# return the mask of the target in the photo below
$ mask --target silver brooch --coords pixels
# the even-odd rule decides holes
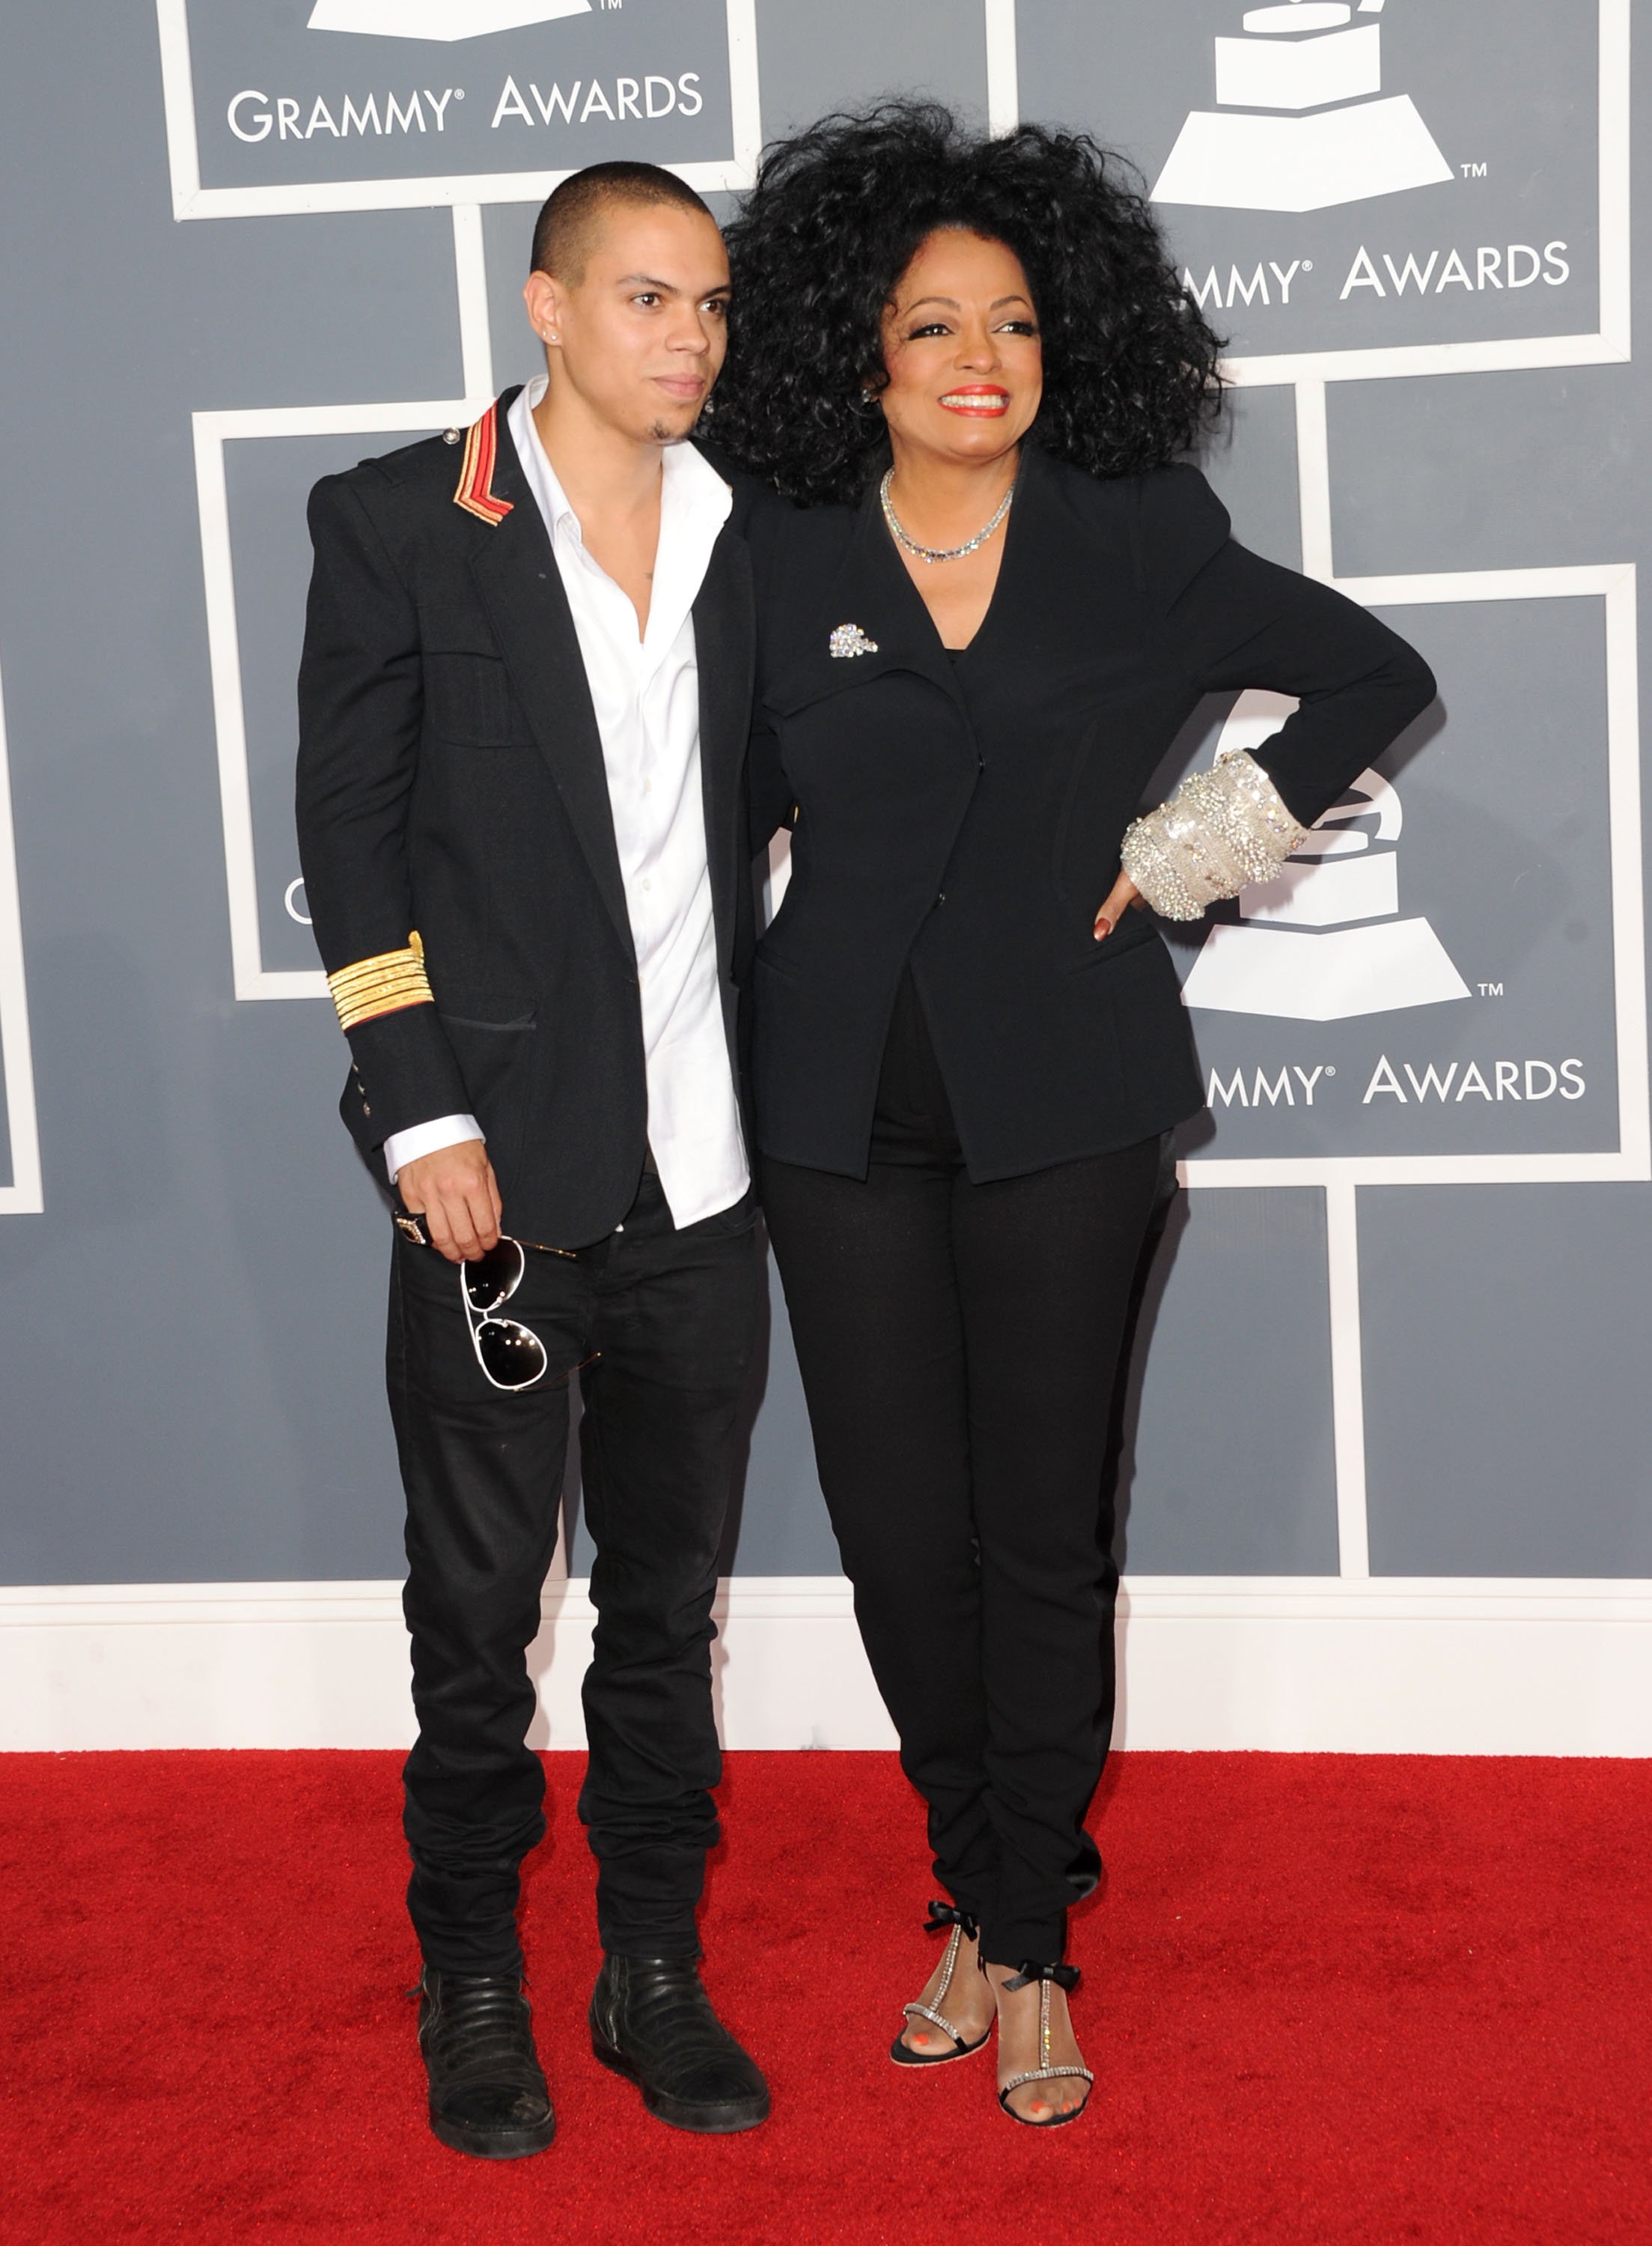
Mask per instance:
[[[833,629],[829,636],[829,650],[833,658],[849,658],[878,651],[878,643],[868,636],[857,623],[844,623]]]

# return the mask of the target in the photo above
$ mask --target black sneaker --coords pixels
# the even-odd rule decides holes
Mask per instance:
[[[554,2116],[533,2040],[529,2005],[518,1977],[450,1975],[425,1965],[421,1977],[418,2038],[429,2079],[430,2128],[444,2145],[479,2158],[502,2160],[522,2157],[547,2148],[555,2134]]]
[[[701,2134],[729,2134],[756,2127],[769,2116],[771,2098],[758,2066],[717,2018],[692,1960],[648,1959],[608,1955],[604,1961],[588,2011],[594,2052],[600,2062],[638,2085],[648,2111],[670,2126]]]

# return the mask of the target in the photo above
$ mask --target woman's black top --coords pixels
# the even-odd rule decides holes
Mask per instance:
[[[1175,969],[1151,915],[1132,912],[1098,945],[1091,924],[1118,871],[1121,839],[1167,748],[1205,692],[1257,686],[1299,696],[1301,706],[1255,754],[1298,820],[1311,823],[1434,697],[1429,667],[1387,627],[1338,593],[1250,554],[1230,539],[1227,514],[1200,473],[1183,466],[1104,482],[1030,448],[989,613],[967,650],[949,655],[884,527],[874,488],[857,508],[757,509],[750,527],[760,628],[752,786],[758,842],[778,824],[792,824],[792,877],[780,910],[758,949],[753,1065],[758,1142],[772,1157],[846,1175],[865,1175],[880,1068],[899,983],[910,961],[972,1179],[983,1182],[1112,1150],[1173,1126],[1204,1104]]]

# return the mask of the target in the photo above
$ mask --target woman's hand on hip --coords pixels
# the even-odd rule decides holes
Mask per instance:
[[[1093,936],[1098,943],[1111,934],[1127,909],[1146,909],[1146,902],[1128,876],[1121,873],[1097,915],[1093,926]]]

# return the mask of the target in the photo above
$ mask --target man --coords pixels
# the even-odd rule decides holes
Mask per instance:
[[[653,166],[604,163],[564,182],[540,213],[525,299],[547,371],[477,422],[322,481],[310,500],[315,563],[300,687],[298,829],[313,926],[353,1058],[342,1110],[360,1147],[385,1163],[398,1195],[388,1345],[389,1392],[407,1500],[407,1593],[419,1736],[405,1770],[411,1913],[424,1955],[419,2031],[436,2135],[480,2157],[513,2158],[548,2146],[554,2121],[533,2041],[515,1922],[520,1861],[543,1834],[541,1766],[523,1743],[535,1701],[525,1663],[556,1536],[574,1371],[583,1371],[582,1480],[598,1622],[584,1696],[590,1757],[579,1809],[597,1859],[602,1966],[589,2013],[595,2052],[666,2122],[707,2133],[753,2127],[769,2111],[763,2076],[717,2018],[698,1977],[696,1916],[720,1768],[710,1694],[710,1604],[760,1284],[741,1111],[738,995],[753,933],[739,781],[748,721],[752,636],[749,568],[726,485],[688,443],[724,352],[728,268],[717,224],[692,191]]]

